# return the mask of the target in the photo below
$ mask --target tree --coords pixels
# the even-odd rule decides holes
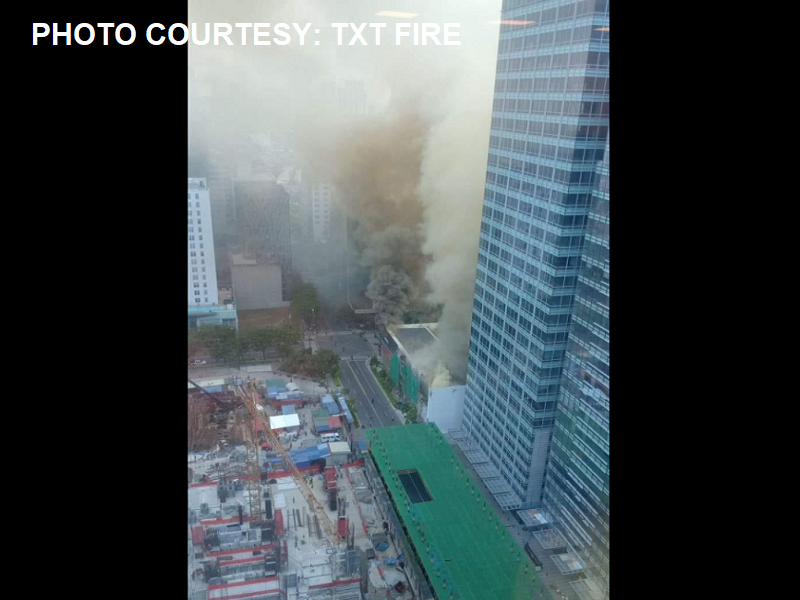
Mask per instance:
[[[246,336],[249,341],[250,347],[258,351],[262,352],[262,358],[266,361],[266,353],[267,349],[274,347],[278,344],[278,338],[277,329],[273,327],[265,327],[249,331]]]
[[[234,352],[234,345],[237,338],[237,331],[233,328],[222,326],[205,326],[197,329],[196,334],[197,338],[205,347],[209,349],[213,357],[217,360],[228,360]]]
[[[324,377],[329,376],[327,375],[334,376],[340,373],[339,364],[340,358],[338,354],[330,350],[324,349],[318,351],[314,358],[315,366],[320,375]]]
[[[311,322],[320,309],[316,289],[313,284],[300,282],[293,285],[291,289],[291,306],[294,314],[305,321]]]
[[[196,329],[188,332],[187,352],[188,350],[188,360],[191,361],[195,356],[199,350],[203,348],[205,344],[201,338],[197,334]]]
[[[370,366],[373,368],[377,368],[379,365],[379,361],[377,357],[376,356],[372,356],[370,360]]]
[[[281,358],[290,355],[294,346],[301,340],[302,336],[301,332],[297,329],[289,325],[284,325],[275,328],[275,339]]]
[[[250,349],[250,344],[248,340],[245,336],[235,336],[229,343],[228,341],[230,347],[228,351],[228,356],[233,359],[238,368],[245,356]]]

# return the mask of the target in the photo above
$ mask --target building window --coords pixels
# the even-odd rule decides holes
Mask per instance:
[[[196,211],[196,213],[198,217],[201,216],[201,211],[197,210],[199,211]]]
[[[200,206],[200,202],[196,202],[196,207],[199,208]]]
[[[196,193],[195,195],[195,199],[199,199],[199,193]]]
[[[198,296],[200,295],[200,291],[199,290],[195,290],[194,294],[196,295],[194,296]]]
[[[200,298],[195,298],[195,302],[198,303],[200,303]]]

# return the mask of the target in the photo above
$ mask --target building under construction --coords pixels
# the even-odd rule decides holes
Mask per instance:
[[[449,445],[444,436],[433,423],[365,430],[370,447],[366,473],[386,518],[384,529],[402,551],[405,566],[415,597],[422,600],[433,598],[459,600],[537,600],[551,598],[536,572],[536,566],[509,534],[483,493]]]
[[[275,407],[261,401],[254,385],[244,386],[233,383],[227,387],[206,385],[198,392],[218,404],[219,412],[246,413],[242,425],[246,444],[208,452],[190,454],[190,480],[188,492],[188,600],[229,599],[270,600],[319,599],[342,600],[380,599],[409,600],[413,599],[404,573],[377,563],[395,553],[388,542],[378,558],[370,531],[380,527],[379,519],[364,520],[374,513],[371,496],[365,496],[351,478],[361,481],[363,460],[355,460],[346,442],[324,444],[290,452],[290,441],[305,448],[316,439],[310,427],[293,433],[276,422]],[[311,421],[312,407],[300,409],[303,421]],[[309,452],[315,455],[307,462]]]

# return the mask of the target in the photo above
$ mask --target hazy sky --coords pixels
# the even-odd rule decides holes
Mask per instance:
[[[319,46],[291,44],[284,46],[189,46],[190,112],[197,96],[205,97],[210,109],[207,124],[212,141],[224,132],[259,133],[277,129],[292,129],[299,151],[318,176],[334,182],[349,216],[358,220],[365,241],[364,262],[373,273],[372,294],[387,307],[387,319],[392,319],[415,294],[445,307],[438,331],[443,344],[436,355],[456,375],[465,372],[493,94],[501,0],[190,0],[189,22],[308,23],[321,30]],[[395,46],[394,23],[398,21],[460,23],[460,46]],[[362,81],[373,112],[363,116],[344,115],[325,86],[331,82]],[[336,30],[328,27],[333,22],[361,23],[385,22],[381,46],[336,46]],[[397,19],[375,14],[383,10],[418,13],[419,17]],[[347,44],[353,34],[345,29],[343,38]],[[363,36],[372,43],[372,30]]]

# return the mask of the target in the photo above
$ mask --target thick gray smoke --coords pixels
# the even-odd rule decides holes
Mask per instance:
[[[384,265],[375,270],[366,291],[367,297],[373,301],[373,305],[377,312],[376,317],[376,323],[381,326],[386,326],[398,322],[409,305],[416,297],[416,292],[414,284],[410,277],[405,271],[388,265]]]
[[[380,46],[335,46],[335,33],[321,42],[324,46],[243,47],[191,47],[190,62],[212,90],[217,131],[258,132],[289,124],[299,151],[317,176],[334,182],[340,202],[358,226],[355,234],[362,248],[360,263],[371,272],[367,296],[375,302],[381,324],[396,323],[416,298],[443,305],[432,374],[439,383],[462,378],[465,372],[488,141],[501,0],[396,0],[388,8],[420,14],[410,21],[461,23],[461,46],[397,46],[386,36]],[[236,0],[224,3],[208,0],[190,0],[190,20],[197,22],[388,22],[388,31],[393,29],[393,18],[375,17],[376,5],[366,0],[344,0],[336,2]],[[374,110],[358,116],[341,114],[323,90],[325,82],[356,80],[364,82]]]

